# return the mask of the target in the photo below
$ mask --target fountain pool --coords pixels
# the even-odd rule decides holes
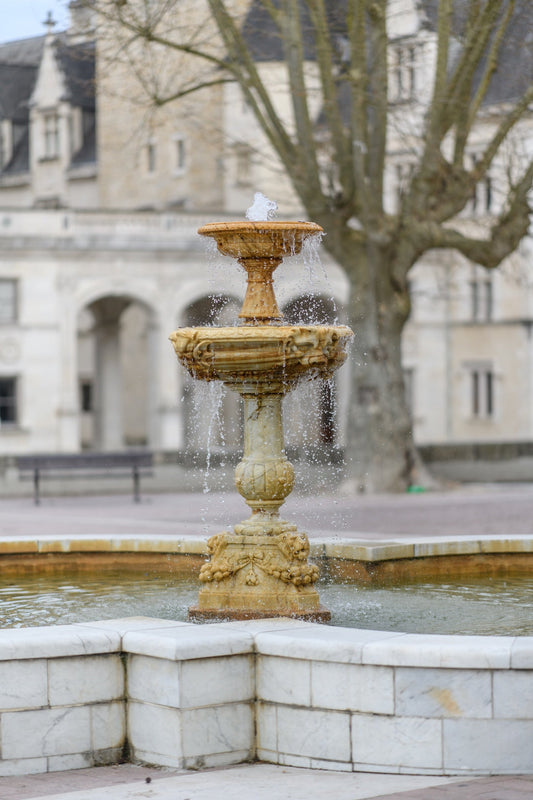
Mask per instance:
[[[0,630],[0,728],[2,732],[0,775],[75,768],[130,759],[136,762],[195,768],[237,763],[253,758],[278,764],[341,770],[458,775],[533,773],[533,636],[416,634],[400,631],[337,627],[285,618],[201,624],[143,616],[116,619]],[[458,569],[531,572],[533,540],[525,536],[512,539],[474,538],[373,542],[333,539],[311,541],[311,555],[324,569],[367,583],[374,574],[386,580],[392,571],[416,573],[420,579]],[[0,541],[3,574],[34,574],[59,559],[81,567],[90,561],[127,571],[141,558],[145,583],[154,572],[199,569],[205,558],[206,543],[194,538],[178,540],[116,536],[111,539],[51,538]]]

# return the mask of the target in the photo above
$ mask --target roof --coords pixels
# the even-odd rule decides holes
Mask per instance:
[[[6,43],[0,45],[0,61],[1,63],[30,65],[36,67],[40,62],[44,45],[45,35],[42,36],[19,40]]]
[[[10,119],[14,121],[26,121],[28,117],[28,101],[31,95],[35,82],[37,71],[36,66],[0,63],[0,119]]]
[[[90,109],[94,109],[95,105],[95,43],[91,42],[72,45],[68,45],[59,38],[56,44],[57,57],[67,85],[69,102],[74,106]]]

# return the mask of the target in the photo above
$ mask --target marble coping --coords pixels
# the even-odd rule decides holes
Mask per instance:
[[[344,538],[339,536],[313,537],[310,541],[311,557],[323,559],[341,559],[349,561],[376,562],[439,556],[533,553],[533,535],[524,535],[495,537],[491,535],[474,537],[464,536],[399,537],[373,541],[366,539],[363,532],[356,537]],[[25,555],[81,553],[144,553],[207,556],[207,543],[205,539],[193,536],[187,537],[152,537],[124,535],[109,537],[75,537],[61,536],[23,537],[0,537],[0,555]]]
[[[118,653],[135,654],[176,661],[253,654],[351,664],[467,669],[524,670],[533,669],[533,637],[414,634],[335,627],[284,618],[201,625],[140,617],[57,626],[8,629],[0,630],[0,662],[18,660]]]

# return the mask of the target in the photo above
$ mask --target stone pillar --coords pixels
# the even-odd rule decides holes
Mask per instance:
[[[100,450],[120,450],[123,446],[122,403],[122,378],[121,374],[119,326],[120,315],[131,302],[124,298],[114,297],[101,299],[90,306],[95,318],[95,412],[95,447]]]

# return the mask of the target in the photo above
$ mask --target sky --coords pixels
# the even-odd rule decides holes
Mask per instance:
[[[0,43],[18,39],[42,35],[46,31],[43,22],[50,10],[57,23],[56,31],[65,30],[68,22],[68,0],[0,0]]]

